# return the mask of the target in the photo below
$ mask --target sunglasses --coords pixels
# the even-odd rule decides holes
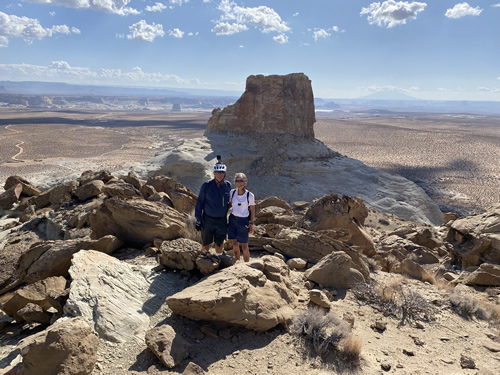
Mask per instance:
[[[236,179],[235,182],[237,183],[241,183],[246,181],[242,179],[241,179]]]

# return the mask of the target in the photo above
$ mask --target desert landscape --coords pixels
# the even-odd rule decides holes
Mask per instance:
[[[368,165],[387,172],[400,175],[418,184],[438,203],[444,212],[449,211],[464,215],[480,212],[500,200],[500,163],[500,118],[495,116],[459,114],[393,113],[382,114],[343,112],[316,112],[315,137],[335,151],[361,161]],[[210,115],[208,111],[173,113],[165,111],[128,111],[62,110],[54,111],[3,108],[0,117],[0,182],[12,175],[20,175],[43,189],[62,179],[76,177],[85,170],[107,169],[112,172],[128,169],[167,148],[176,146],[183,140],[202,136]]]
[[[150,329],[169,325],[190,343],[189,352],[179,365],[170,368],[145,345],[144,336],[133,335],[122,343],[100,339],[92,375],[139,374],[159,375],[164,373],[229,375],[336,374],[453,374],[482,375],[497,374],[500,368],[499,286],[467,286],[459,282],[479,268],[473,265],[465,273],[445,239],[451,224],[435,227],[405,221],[393,215],[368,210],[363,230],[370,239],[369,249],[384,255],[376,260],[363,257],[370,281],[366,289],[325,287],[306,279],[306,269],[290,265],[291,253],[284,256],[271,246],[266,233],[279,224],[286,227],[305,215],[304,208],[275,200],[274,221],[268,221],[264,203],[252,253],[253,268],[262,267],[262,258],[293,285],[298,313],[314,305],[323,306],[319,318],[310,312],[302,326],[282,325],[262,331],[212,321],[192,320],[173,312],[166,301],[189,287],[201,286],[208,278],[202,274],[182,269],[169,269],[160,259],[166,245],[123,246],[101,261],[104,266],[118,260],[135,275],[142,275],[149,285],[143,299],[142,312],[148,316]],[[500,167],[497,162],[500,150],[500,118],[492,116],[407,113],[343,112],[316,112],[315,136],[331,149],[384,171],[399,174],[421,186],[444,211],[465,215],[481,213],[500,201],[499,191]],[[87,170],[99,171],[103,169],[122,176],[157,154],[180,145],[185,140],[203,136],[211,112],[62,110],[3,108],[0,117],[0,191],[9,176],[18,175],[42,190],[65,181],[75,181]],[[45,244],[79,242],[91,231],[84,213],[97,210],[103,198],[82,199],[78,202],[39,211],[26,233],[2,210],[2,239],[14,254],[45,219],[66,227],[72,215],[82,222],[81,227],[63,231],[70,241],[60,241],[57,236]],[[20,358],[15,348],[20,339],[41,332],[47,326],[36,323],[17,323],[2,314],[0,361],[0,373],[18,375]],[[351,347],[342,341],[341,352],[327,358],[319,354],[317,340],[326,338],[308,331],[308,324],[318,324],[325,310],[342,320],[325,315],[345,330],[338,339],[349,337]],[[407,248],[409,258],[416,260],[411,251],[423,251],[436,259],[410,277],[396,267],[396,258],[403,263]],[[249,270],[243,263],[221,270],[220,275],[232,268],[243,274]],[[116,200],[114,191],[105,193],[111,202]],[[2,266],[11,267],[8,254]],[[8,300],[12,293],[4,293],[1,302]],[[93,231],[100,230],[105,226],[95,223]],[[198,247],[198,243],[182,242],[186,246]],[[489,215],[495,218],[499,211],[491,210]],[[308,241],[320,241],[309,233]],[[142,224],[154,214],[138,220]],[[313,290],[320,296],[313,302]],[[399,246],[392,237],[405,242]],[[380,286],[383,291],[375,291],[372,286]],[[184,236],[195,238],[196,232]],[[129,181],[140,181],[129,175]],[[450,282],[442,277],[447,272]],[[190,221],[181,216],[188,227]],[[231,259],[231,249],[225,253]]]

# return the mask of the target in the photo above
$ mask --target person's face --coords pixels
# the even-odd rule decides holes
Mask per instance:
[[[221,182],[225,177],[226,173],[224,172],[216,171],[218,172],[214,172],[214,178],[215,178],[217,182]]]
[[[236,178],[235,180],[235,184],[237,188],[242,188],[246,186],[247,182],[247,180],[242,178]]]

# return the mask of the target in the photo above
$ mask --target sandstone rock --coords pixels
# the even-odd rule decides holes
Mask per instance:
[[[500,286],[500,265],[498,265],[487,263],[483,263],[473,272],[465,278],[464,283],[468,285],[498,286]]]
[[[311,289],[309,292],[310,303],[311,302],[321,307],[323,307],[329,309],[331,308],[331,304],[330,301],[323,291],[316,289]]]
[[[198,365],[192,362],[189,362],[184,371],[182,374],[183,375],[203,375],[207,373]]]
[[[130,265],[103,253],[90,250],[81,251],[74,255],[69,273],[72,279],[70,295],[64,307],[65,312],[73,316],[83,316],[101,338],[114,342],[124,342],[135,336],[142,339],[149,325],[149,317],[142,311],[149,287],[149,284],[142,274],[133,271]]]
[[[329,194],[315,201],[307,211],[304,216],[297,224],[297,226],[313,231],[338,228],[347,229],[351,234],[349,242],[357,246],[361,247],[366,255],[370,256],[375,254],[375,246],[371,238],[362,227],[364,224],[365,219],[368,215],[368,210],[360,198],[354,198],[344,195],[340,198],[335,194]]]
[[[77,180],[80,186],[82,186],[93,180],[100,180],[106,183],[112,179],[113,179],[113,177],[110,172],[106,170],[96,171],[89,170],[84,172],[83,172],[79,178]]]
[[[29,323],[38,323],[42,324],[49,325],[52,320],[53,315],[43,310],[41,306],[33,303],[27,303],[24,307],[20,309],[16,312],[16,317],[17,315],[16,321],[20,322],[25,321]]]
[[[454,221],[451,225],[447,236],[447,240],[454,244],[454,255],[463,268],[471,266],[477,266],[484,262],[496,263],[500,263],[500,204],[497,204],[481,214],[460,218]]]
[[[102,191],[104,186],[104,182],[101,180],[92,180],[79,187],[75,192],[75,194],[80,201],[84,201],[94,197],[97,197]]]
[[[126,182],[118,179],[114,179],[107,182],[101,189],[104,194],[109,197],[128,199],[129,198],[143,198],[143,197],[139,190],[134,187],[133,185]]]
[[[35,203],[38,208],[42,208],[51,205],[57,206],[70,201],[72,197],[79,185],[78,181],[71,181],[56,185],[49,189],[44,191],[37,196],[34,200]]]
[[[4,187],[5,190],[9,190],[11,187],[16,185],[20,183],[22,186],[22,192],[21,194],[28,197],[40,195],[41,191],[30,183],[30,182],[23,178],[19,176],[9,176],[5,182]]]
[[[352,288],[355,284],[368,281],[359,270],[358,271],[350,256],[343,252],[336,251],[326,256],[315,265],[306,271],[305,276],[308,280],[316,282],[324,287],[335,288]]]
[[[98,238],[110,234],[114,235],[124,242],[141,247],[157,238],[165,240],[169,240],[181,237],[186,225],[188,218],[186,214],[183,214],[164,204],[135,199],[136,200],[123,200],[115,198],[111,198],[105,200],[101,206],[90,217],[90,224],[92,231],[92,238]]]
[[[141,191],[142,187],[146,184],[146,181],[140,179],[134,171],[130,171],[126,176],[120,176],[119,178],[126,182],[130,184],[139,191]]]
[[[299,258],[293,258],[287,261],[287,265],[292,269],[301,270],[307,267],[307,261],[303,259]]]
[[[157,192],[163,192],[167,194],[175,209],[180,212],[189,214],[193,212],[197,201],[197,196],[190,189],[173,179],[166,176],[155,176],[148,179],[147,184],[152,186]]]
[[[432,275],[423,268],[423,267],[409,259],[404,259],[400,264],[400,268],[399,273],[410,276],[417,279],[425,281],[429,281],[433,279]]]
[[[62,310],[60,304],[51,303],[56,300],[58,296],[64,294],[66,286],[66,279],[63,277],[50,277],[48,278],[37,282],[33,284],[22,287],[14,292],[9,299],[5,300],[1,306],[2,310],[7,314],[12,317],[18,322],[26,320],[17,312],[29,304],[40,306],[40,311],[47,311],[52,307],[59,311],[62,315]],[[55,314],[47,314],[48,318],[48,321],[43,321],[40,323],[49,323],[51,318]],[[30,321],[37,321],[33,319]]]
[[[265,331],[279,324],[289,323],[295,314],[293,310],[297,298],[290,290],[291,285],[288,275],[288,267],[276,258],[268,256],[258,261],[247,264],[238,264],[220,271],[203,279],[198,283],[183,290],[167,298],[167,305],[176,313],[195,320],[210,320],[221,321],[259,331]]]
[[[72,319],[60,320],[45,330],[30,336],[20,341],[17,346],[17,349],[23,357],[22,370],[22,375],[90,375],[97,360],[97,350],[99,341],[96,335],[91,331],[91,327],[87,324],[83,318],[74,318]]]
[[[215,131],[226,131],[242,133],[257,133],[261,134],[272,133],[284,133],[306,138],[314,138],[313,126],[315,119],[314,101],[311,83],[307,76],[302,73],[295,73],[282,76],[278,75],[262,76],[264,75],[251,76],[247,78],[245,91],[236,103],[221,110],[214,110],[207,124],[206,134]]]
[[[160,360],[168,369],[173,368],[178,365],[189,356],[189,344],[181,335],[177,334],[171,326],[165,324],[151,329],[146,334],[145,339],[147,346]]]
[[[173,269],[186,270],[190,271],[196,269],[196,260],[201,254],[201,245],[197,242],[189,239],[182,238],[169,241],[163,241],[159,250],[158,263],[168,268]]]
[[[19,183],[15,185],[14,185],[8,190],[0,194],[0,209],[8,209],[12,208],[13,204],[18,202],[20,196],[22,191],[23,186]]]
[[[41,242],[32,246],[28,252],[24,254],[20,261],[19,271],[25,273],[23,280],[29,283],[35,282],[51,276],[67,276],[71,264],[71,260],[74,254],[83,249],[87,250],[90,249],[110,254],[122,245],[122,242],[112,235],[108,235],[97,240],[79,239],[74,240]]]

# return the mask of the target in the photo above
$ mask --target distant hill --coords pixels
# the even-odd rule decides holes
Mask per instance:
[[[184,98],[196,96],[239,97],[242,92],[237,92],[220,90],[198,89],[156,88],[115,86],[82,85],[53,82],[23,81],[0,81],[0,86],[4,88],[2,92],[11,94],[34,95],[69,95],[118,96],[123,96],[172,97],[184,97]]]
[[[369,95],[357,98],[359,99],[357,100],[384,100],[382,101],[407,100],[416,101],[420,100],[420,99],[410,96],[400,92],[394,91],[380,91]]]

